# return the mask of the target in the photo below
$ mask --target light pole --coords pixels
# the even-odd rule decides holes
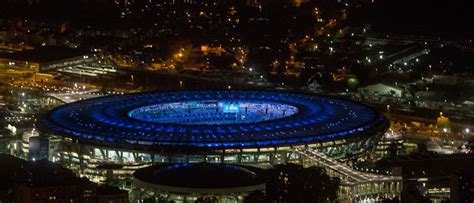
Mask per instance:
[[[390,110],[390,106],[388,103],[386,106],[386,114],[388,118],[389,116]]]

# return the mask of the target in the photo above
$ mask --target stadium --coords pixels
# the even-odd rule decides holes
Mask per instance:
[[[303,162],[303,158],[292,152],[291,148],[310,148],[319,150],[336,159],[344,161],[361,157],[374,148],[377,142],[388,127],[388,122],[384,116],[367,106],[357,102],[327,96],[289,92],[255,91],[237,91],[189,91],[149,92],[110,96],[90,99],[64,105],[52,110],[38,121],[37,126],[41,133],[49,136],[53,147],[49,157],[54,161],[66,161],[72,166],[81,168],[87,172],[87,169],[110,168],[126,170],[132,170],[156,163],[195,163],[199,162],[218,163],[229,163],[255,165],[262,164],[275,164],[287,162]],[[95,174],[95,170],[90,171]]]
[[[192,164],[186,163],[172,164],[156,165],[136,170],[134,174],[133,189],[131,192],[132,202],[139,202],[145,200],[166,200],[169,202],[219,202],[232,203],[243,202],[244,197],[253,192],[258,191],[264,192],[266,187],[262,174],[264,170],[258,168],[240,165],[226,164],[196,163]]]

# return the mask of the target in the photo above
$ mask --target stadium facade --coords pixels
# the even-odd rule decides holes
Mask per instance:
[[[249,194],[258,191],[265,192],[266,185],[262,176],[263,170],[258,168],[246,166],[229,164],[195,163],[193,164],[185,163],[172,164],[157,165],[139,169],[134,173],[133,185],[131,193],[132,202],[138,202],[146,200],[154,202],[218,202],[233,203],[244,202],[244,198]]]
[[[136,169],[158,163],[195,163],[199,162],[253,165],[275,164],[289,162],[304,163],[304,158],[292,152],[291,148],[309,148],[316,149],[336,159],[343,161],[360,158],[373,149],[388,127],[388,122],[384,116],[367,106],[357,102],[326,96],[288,92],[250,91],[176,91],[174,92],[152,92],[110,96],[85,100],[61,106],[53,110],[39,120],[37,126],[42,133],[49,136],[52,148],[50,159],[67,163],[70,168],[76,168],[90,178],[100,181],[121,179],[123,175],[128,176]]]

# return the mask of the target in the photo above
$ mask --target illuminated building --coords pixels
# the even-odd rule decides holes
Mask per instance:
[[[292,2],[294,6],[298,7],[302,5],[303,4],[310,2],[309,0],[293,0]]]
[[[134,174],[133,186],[131,194],[132,198],[137,197],[138,201],[142,200],[151,200],[151,202],[167,201],[184,202],[197,202],[201,201],[208,202],[225,202],[232,203],[243,202],[244,197],[250,193],[256,191],[265,191],[265,183],[254,170],[260,170],[252,167],[226,164],[220,164],[200,163],[192,164],[184,163],[182,164],[174,164],[153,166],[137,170]]]
[[[75,65],[82,64],[95,60],[95,55],[88,51],[78,49],[74,49],[62,47],[43,47],[35,49],[29,50],[8,54],[0,55],[0,68],[10,69],[14,70],[36,72],[42,72]]]
[[[440,116],[437,119],[437,126],[440,133],[440,134],[444,134],[451,133],[451,131],[450,122],[448,117],[444,116],[442,112],[440,112]]]
[[[113,177],[119,180],[126,176],[130,177],[134,170],[156,163],[195,163],[200,162],[269,165],[290,162],[303,163],[304,157],[292,152],[292,148],[308,148],[317,149],[334,158],[343,161],[364,157],[375,145],[388,127],[388,123],[384,116],[363,104],[338,98],[307,94],[283,92],[249,91],[179,91],[177,92],[154,92],[130,94],[96,98],[77,102],[58,107],[40,119],[37,125],[41,132],[53,138],[61,138],[61,142],[55,144],[51,143],[52,148],[50,159],[67,163],[70,168],[74,168],[96,181],[106,181],[104,177]],[[97,170],[106,166],[106,170]]]
[[[27,161],[8,155],[0,155],[0,160],[2,164],[0,171],[0,200],[3,202],[20,202],[24,203],[53,202],[107,203],[111,202],[118,203],[128,203],[128,192],[117,188],[108,186],[100,186],[84,178],[77,177],[73,172],[58,165],[45,160],[35,161]]]
[[[382,158],[388,156],[392,156],[403,155],[404,150],[403,141],[403,136],[399,133],[393,131],[393,130],[389,130],[391,131],[386,132],[384,136],[382,137],[377,145],[375,150],[375,154],[378,158]]]
[[[34,136],[36,137],[31,137],[29,138],[28,155],[28,159],[31,160],[35,160],[48,159],[49,151],[49,140],[46,138],[42,136]]]
[[[402,202],[417,202],[417,192],[425,197],[433,200],[438,199],[450,199],[450,202],[472,202],[474,198],[472,194],[474,183],[472,172],[474,165],[474,156],[470,154],[443,155],[439,154],[415,154],[407,156],[388,159],[388,163],[392,168],[393,174],[403,177],[403,190],[401,194],[401,198]]]

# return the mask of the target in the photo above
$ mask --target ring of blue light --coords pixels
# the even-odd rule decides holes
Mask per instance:
[[[151,106],[147,106],[132,110],[127,113],[129,117],[142,121],[159,123],[164,124],[201,125],[218,125],[231,124],[254,123],[282,118],[290,116],[298,112],[298,108],[290,105],[265,101],[249,101],[240,99],[238,100],[205,100],[178,102],[156,104]],[[235,109],[228,109],[233,106]]]
[[[387,122],[384,116],[367,106],[360,103],[343,99],[318,95],[288,92],[252,91],[239,91],[185,91],[163,92],[150,92],[108,96],[80,101],[64,105],[56,108],[39,120],[38,127],[42,131],[83,141],[97,143],[105,143],[114,146],[121,146],[137,148],[162,147],[222,148],[255,148],[298,145],[357,136],[378,129],[386,129]],[[218,125],[188,125],[148,122],[132,118],[127,114],[134,109],[164,103],[191,101],[200,101],[202,100],[251,101],[279,103],[297,107],[299,112],[290,116],[261,122]]]

